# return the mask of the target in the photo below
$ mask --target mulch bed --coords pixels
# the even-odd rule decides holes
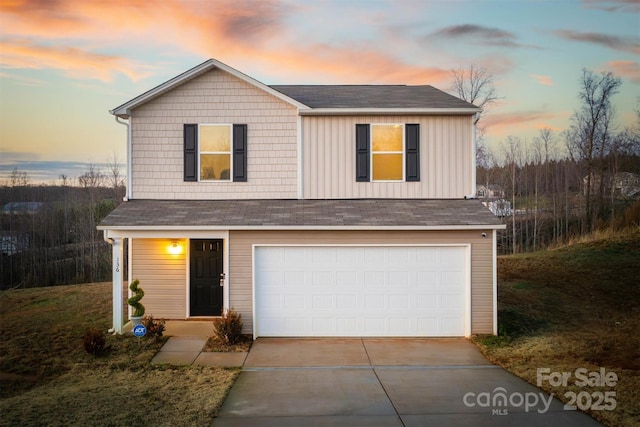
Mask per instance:
[[[244,352],[249,351],[253,341],[252,335],[242,335],[241,339],[237,344],[227,345],[225,344],[215,336],[210,336],[202,350],[204,352]]]

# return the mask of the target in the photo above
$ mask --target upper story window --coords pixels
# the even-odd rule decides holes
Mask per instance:
[[[231,125],[200,125],[199,130],[200,152],[199,150],[200,180],[216,180],[229,181],[231,176],[231,148],[232,130]]]
[[[381,125],[376,124],[371,126],[371,170],[372,181],[404,181],[404,125],[396,124],[389,125],[385,124]]]
[[[183,130],[184,148],[184,181],[190,181],[247,182],[247,151],[248,129],[246,124],[221,125],[201,124],[184,124]]]
[[[411,182],[420,181],[420,124],[355,124],[355,177],[357,182]]]

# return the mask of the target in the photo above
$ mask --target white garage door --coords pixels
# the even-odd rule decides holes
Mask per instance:
[[[260,337],[345,336],[465,336],[467,275],[466,271],[467,247],[358,247],[296,246],[292,247],[256,247],[254,255],[254,274],[255,334]]]

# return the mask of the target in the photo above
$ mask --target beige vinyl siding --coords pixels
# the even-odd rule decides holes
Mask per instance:
[[[493,333],[493,308],[492,291],[493,287],[492,270],[492,239],[481,237],[482,230],[472,231],[230,231],[229,266],[229,295],[231,307],[241,313],[244,321],[244,333],[252,333],[253,326],[252,257],[252,244],[302,244],[306,245],[321,244],[337,245],[344,244],[373,244],[377,245],[396,244],[471,244],[471,296],[472,300],[471,332],[475,334],[484,333]],[[487,235],[491,236],[491,230],[486,230]]]
[[[461,198],[472,192],[472,116],[304,116],[302,120],[303,160],[303,198],[314,199],[370,198]],[[355,182],[355,125],[359,123],[371,124],[380,123],[416,123],[420,124],[420,182]]]
[[[297,198],[297,108],[225,72],[215,69],[197,77],[133,110],[131,115],[132,133],[132,199],[214,199]],[[247,182],[183,182],[183,127],[185,123],[202,124],[248,124]]]
[[[147,239],[137,238],[132,240],[132,279],[138,279],[145,294],[141,302],[146,307],[146,314],[165,319],[185,319],[186,315],[187,275],[186,264],[186,249],[189,243],[185,240],[177,240],[182,244],[183,254],[173,255],[168,252],[169,245],[177,239]]]

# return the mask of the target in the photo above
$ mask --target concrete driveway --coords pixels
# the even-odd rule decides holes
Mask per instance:
[[[563,410],[563,404],[504,370],[489,363],[473,345],[464,339],[258,339],[252,346],[241,373],[213,424],[214,427],[261,426],[469,426],[595,426],[601,425],[582,413]]]

